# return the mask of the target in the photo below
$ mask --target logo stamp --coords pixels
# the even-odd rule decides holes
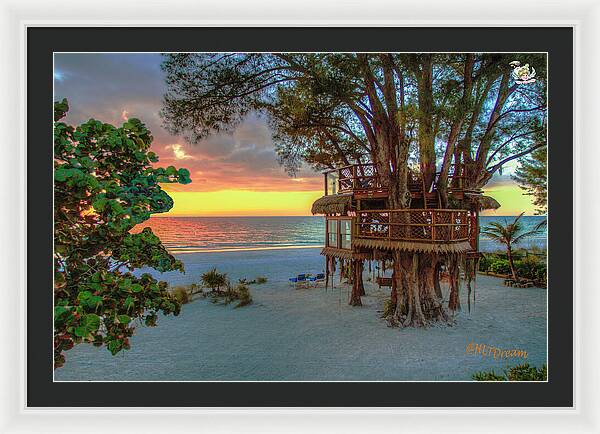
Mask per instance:
[[[535,82],[536,70],[528,64],[521,66],[521,62],[514,60],[509,65],[513,68],[512,75],[515,80],[516,84],[526,84]]]

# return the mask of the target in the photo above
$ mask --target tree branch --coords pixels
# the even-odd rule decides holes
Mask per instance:
[[[508,157],[491,167],[488,171],[491,174],[495,173],[502,166],[510,161],[514,160],[530,153],[546,145],[546,143],[541,143],[527,149],[523,151]]]

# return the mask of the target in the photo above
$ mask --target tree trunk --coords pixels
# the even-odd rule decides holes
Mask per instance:
[[[361,260],[356,262],[358,262],[358,276],[357,274],[358,285],[359,295],[361,296],[365,296],[366,294],[363,281],[364,263],[365,262]]]
[[[442,305],[440,297],[436,294],[435,283],[438,279],[437,254],[414,252],[394,252],[394,282],[399,291],[396,297],[396,309],[394,315],[394,323],[404,326],[425,326],[433,322],[448,320],[447,314]]]
[[[362,306],[360,289],[362,282],[362,265],[361,261],[355,260],[351,260],[352,282],[352,288],[351,295],[349,303],[352,306]]]
[[[508,245],[507,248],[507,257],[511,271],[512,276],[515,281],[517,281],[517,275],[512,255],[512,250],[510,245]]]
[[[440,281],[440,274],[441,270],[440,269],[440,265],[439,261],[437,261],[434,276],[434,290],[437,297],[441,300],[443,299],[443,295],[441,290]]]
[[[448,308],[452,311],[460,310],[460,305],[459,292],[460,288],[459,275],[459,260],[458,255],[454,254],[450,254],[447,263],[448,267],[450,290]]]
[[[392,278],[392,283],[390,297],[392,309],[393,307],[394,311],[397,305],[398,297],[397,284],[396,271],[395,266],[393,271]]]

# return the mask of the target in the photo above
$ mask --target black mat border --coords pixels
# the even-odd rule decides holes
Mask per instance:
[[[27,403],[28,407],[97,406],[447,406],[573,406],[573,330],[572,326],[573,250],[573,184],[573,29],[569,27],[534,28],[176,28],[83,28],[29,27],[27,31],[27,302]],[[52,381],[51,317],[52,253],[52,149],[51,144],[52,52],[97,52],[211,51],[528,51],[549,53],[550,106],[549,153],[550,188],[549,193],[549,355],[550,381],[546,383],[462,383],[458,382],[392,383],[293,383],[281,382],[263,383],[174,383],[158,382],[136,383],[69,383]]]

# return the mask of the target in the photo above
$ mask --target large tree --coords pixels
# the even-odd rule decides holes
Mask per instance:
[[[410,197],[407,182],[411,163],[416,165],[424,181],[424,190],[437,189],[443,207],[461,207],[460,203],[452,203],[447,188],[452,163],[466,165],[465,188],[480,189],[509,161],[519,158],[545,145],[546,84],[545,83],[545,55],[473,54],[448,54],[274,53],[266,54],[244,53],[196,54],[181,53],[166,55],[162,66],[166,76],[167,87],[162,114],[166,125],[173,133],[186,135],[192,143],[217,131],[229,131],[252,111],[264,113],[270,121],[278,154],[287,169],[292,173],[305,161],[316,169],[331,168],[341,164],[371,162],[375,165],[382,183],[389,191],[389,206],[395,209],[410,208]],[[434,254],[395,252],[393,256],[397,293],[395,320],[402,325],[423,325],[431,321],[446,318],[446,313],[434,291],[437,284],[439,258]],[[522,85],[515,82],[510,63],[516,60],[536,66],[537,82]],[[443,259],[452,270],[457,270],[458,258],[449,256]],[[458,307],[457,285],[450,298],[450,310]]]
[[[136,225],[145,221],[154,213],[167,212],[173,205],[173,201],[159,183],[190,183],[189,173],[186,169],[156,168],[151,165],[159,160],[149,149],[152,139],[150,132],[139,119],[130,119],[118,128],[93,119],[74,127],[60,121],[68,111],[67,100],[55,104],[54,143],[54,367],[58,368],[65,363],[64,352],[83,342],[106,347],[113,355],[130,347],[129,337],[134,333],[136,323],[155,326],[160,312],[164,314],[179,314],[180,304],[168,290],[166,282],[160,282],[147,273],[133,275],[133,270],[141,268],[153,268],[159,271],[183,270],[183,264],[168,253],[158,237],[148,227],[135,234],[129,232]]]

